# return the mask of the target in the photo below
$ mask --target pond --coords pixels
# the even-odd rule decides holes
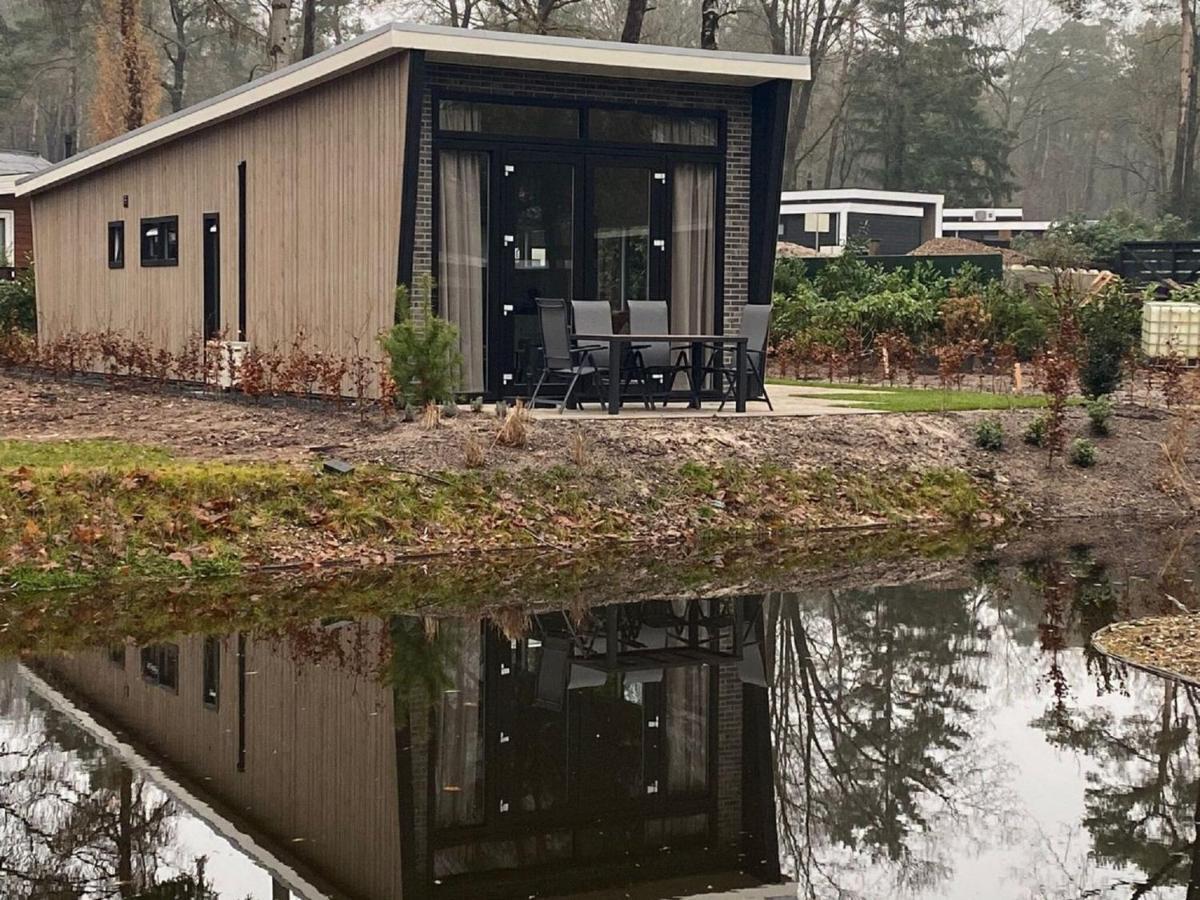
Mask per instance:
[[[505,606],[484,616],[455,613],[345,615],[343,601],[282,626],[172,633],[159,616],[152,637],[105,638],[102,645],[52,652],[32,641],[0,665],[0,896],[7,898],[514,898],[545,897],[947,898],[1186,897],[1200,889],[1200,697],[1180,685],[1113,664],[1087,647],[1091,632],[1113,620],[1197,603],[1195,546],[1114,550],[1059,542],[1052,548],[1000,548],[959,560],[898,559],[761,591],[750,581],[706,595],[635,596],[625,603]]]

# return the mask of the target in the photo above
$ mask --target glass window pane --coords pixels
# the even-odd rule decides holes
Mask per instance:
[[[646,113],[629,110],[597,110],[589,112],[589,133],[592,140],[626,143],[663,144],[716,147],[718,134],[717,120],[709,116],[694,116]]]
[[[593,236],[597,273],[598,298],[608,300],[616,312],[624,309],[627,301],[648,299],[649,289],[650,196],[652,173],[649,169],[603,166],[595,168],[594,215],[594,229]]]
[[[439,128],[444,131],[565,139],[576,139],[579,135],[579,110],[567,107],[550,107],[533,105],[442,100],[439,104]]]

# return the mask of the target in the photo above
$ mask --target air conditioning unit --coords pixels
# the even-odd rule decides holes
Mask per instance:
[[[978,209],[974,211],[974,222],[992,222],[996,221],[996,214],[994,210],[988,209]]]

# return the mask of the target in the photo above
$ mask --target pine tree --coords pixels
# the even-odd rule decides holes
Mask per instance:
[[[140,0],[102,0],[100,20],[97,26],[97,79],[89,110],[89,118],[94,141],[102,142],[139,127],[157,118],[163,98],[163,92],[159,78],[159,63],[153,51],[144,26]]]

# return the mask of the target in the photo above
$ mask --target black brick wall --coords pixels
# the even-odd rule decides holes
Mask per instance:
[[[749,231],[750,187],[751,90],[728,86],[671,83],[623,78],[604,78],[558,73],[543,73],[430,63],[427,69],[427,86],[423,104],[414,261],[414,275],[431,271],[433,190],[431,89],[464,91],[514,97],[556,99],[583,99],[667,107],[725,110],[727,118],[727,151],[725,178],[724,322],[726,332],[736,332],[740,326],[742,307],[746,304]]]

